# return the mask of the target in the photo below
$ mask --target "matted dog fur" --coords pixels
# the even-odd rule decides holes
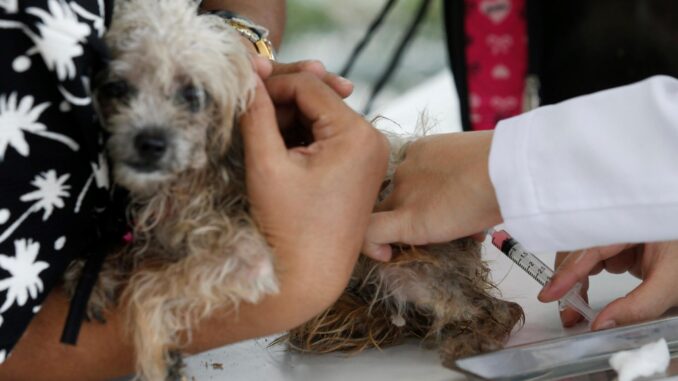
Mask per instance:
[[[181,351],[191,339],[191,329],[213,313],[236,313],[240,301],[255,303],[264,296],[278,291],[272,252],[249,214],[244,181],[242,142],[234,123],[250,101],[256,76],[239,35],[216,16],[198,14],[196,2],[189,0],[117,0],[112,25],[105,38],[114,56],[107,71],[96,82],[94,95],[105,127],[110,135],[107,145],[116,184],[130,191],[129,215],[133,228],[134,242],[125,249],[108,257],[89,303],[89,317],[100,320],[109,306],[124,303],[128,331],[134,342],[138,377],[147,380],[181,379]],[[522,315],[520,307],[493,297],[487,269],[480,256],[478,244],[466,239],[447,244],[414,248],[401,248],[391,263],[381,264],[361,257],[346,293],[325,313],[290,333],[290,343],[297,349],[316,352],[343,350],[353,351],[398,343],[404,337],[417,337],[441,348],[445,358],[498,348]],[[393,149],[389,178],[402,158],[406,139],[392,139]],[[75,262],[65,277],[67,290],[72,290],[83,265]]]
[[[94,95],[106,130],[110,135],[107,145],[116,184],[129,190],[131,201],[129,212],[134,241],[127,249],[108,257],[90,301],[90,317],[98,317],[111,304],[124,303],[128,312],[127,327],[134,342],[138,376],[147,380],[180,379],[180,352],[190,339],[192,327],[216,311],[236,313],[240,301],[256,303],[265,295],[278,292],[271,250],[249,214],[245,188],[241,138],[234,124],[251,99],[256,82],[249,56],[239,34],[216,15],[198,15],[197,2],[186,0],[117,0],[112,25],[104,38],[113,54],[109,67],[96,82]],[[67,289],[72,289],[82,264],[74,264],[66,277]]]
[[[312,353],[348,352],[355,353],[368,348],[380,348],[401,343],[407,338],[420,339],[425,346],[438,349],[443,363],[449,367],[456,358],[501,348],[516,325],[524,321],[524,312],[518,304],[502,300],[495,296],[498,291],[490,279],[489,268],[481,257],[481,245],[468,237],[442,244],[420,246],[395,246],[393,259],[388,264],[363,257],[359,259],[347,288],[336,303],[318,316],[279,339],[274,343],[287,343],[293,350]],[[385,199],[392,189],[391,181],[397,165],[404,159],[408,142],[415,138],[390,136],[391,154],[388,173],[379,200]],[[419,120],[419,130],[427,122]]]

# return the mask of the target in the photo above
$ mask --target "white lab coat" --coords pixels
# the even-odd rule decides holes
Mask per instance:
[[[571,250],[615,243],[633,243],[678,239],[678,80],[665,76],[657,76],[638,83],[572,99],[556,105],[543,107],[499,123],[494,136],[490,156],[489,169],[507,231],[531,251]]]

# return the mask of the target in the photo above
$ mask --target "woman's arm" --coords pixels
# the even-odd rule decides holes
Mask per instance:
[[[678,79],[658,76],[635,84],[576,98],[556,105],[543,107],[499,123],[496,132],[479,132],[428,136],[411,145],[404,160],[395,173],[393,191],[380,207],[382,211],[373,215],[364,249],[371,257],[386,260],[391,256],[387,243],[398,242],[417,244],[440,242],[467,236],[504,221],[509,232],[531,251],[569,250],[625,242],[652,242],[678,239],[678,146]]]
[[[388,155],[388,145],[385,138],[367,122],[345,105],[338,95],[313,74],[276,75],[268,80],[268,88],[275,103],[298,108],[315,140],[306,148],[287,149],[279,132],[273,105],[260,82],[250,110],[240,122],[245,143],[248,193],[254,215],[275,252],[281,293],[267,297],[258,304],[241,304],[238,314],[226,311],[203,322],[193,333],[193,340],[187,352],[195,353],[238,341],[288,330],[320,313],[335,301],[346,286],[359,252],[370,213],[386,170]],[[107,313],[107,324],[87,323],[83,325],[78,345],[74,347],[58,343],[69,302],[62,291],[54,289],[8,360],[0,368],[0,379],[17,381],[98,380],[129,374],[133,369],[134,350],[125,335],[124,310],[119,308]]]
[[[525,246],[534,251],[563,251],[627,242],[667,241],[678,238],[678,172],[678,106],[678,80],[667,76],[657,76],[637,83],[576,98],[556,105],[543,107],[526,114],[500,122],[493,138],[489,168],[504,222],[508,231]]]

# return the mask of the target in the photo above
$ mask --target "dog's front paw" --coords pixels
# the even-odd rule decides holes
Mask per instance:
[[[480,331],[475,331],[472,329],[462,329],[447,337],[439,344],[439,352],[443,365],[447,367],[453,366],[456,359],[463,357],[496,350],[502,348],[504,341],[498,338]]]
[[[185,364],[181,352],[177,351],[169,351],[167,361],[167,381],[181,381],[186,380],[183,370]]]

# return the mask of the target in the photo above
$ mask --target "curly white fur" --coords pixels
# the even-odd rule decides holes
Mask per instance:
[[[255,303],[264,296],[278,291],[271,250],[249,215],[244,182],[241,140],[234,122],[246,107],[253,93],[255,77],[248,54],[237,33],[216,16],[198,14],[196,2],[188,0],[117,0],[112,26],[105,37],[113,56],[109,69],[95,84],[95,96],[105,127],[110,134],[107,147],[112,161],[116,183],[128,189],[131,197],[130,213],[134,236],[132,247],[109,257],[90,305],[99,308],[105,307],[108,297],[128,310],[128,326],[135,345],[138,376],[147,380],[162,380],[179,376],[175,369],[169,369],[191,336],[191,330],[203,319],[216,311],[236,311],[240,301]],[[157,162],[142,167],[138,164],[142,159],[134,139],[149,129],[167,139],[167,150]],[[192,104],[181,97],[187,87],[195,96]],[[103,92],[107,83],[118,83],[116,91]]]

